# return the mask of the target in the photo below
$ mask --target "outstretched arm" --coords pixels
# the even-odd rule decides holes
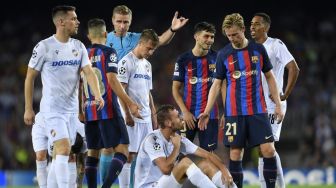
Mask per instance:
[[[207,104],[205,109],[204,112],[200,114],[198,118],[199,118],[198,126],[200,130],[204,130],[207,128],[207,124],[209,120],[209,114],[214,105],[215,102],[219,93],[220,93],[222,85],[222,80],[216,78],[212,85],[209,92]]]
[[[195,127],[196,118],[194,116],[187,108],[183,101],[182,96],[180,92],[180,91],[182,87],[183,83],[178,81],[173,81],[172,88],[172,93],[175,100],[177,104],[182,112],[184,121],[185,121],[189,129],[194,129]]]
[[[166,45],[171,41],[174,36],[176,31],[183,27],[188,21],[190,19],[185,18],[182,16],[178,18],[178,12],[176,11],[172,21],[171,27],[159,36],[159,46]]]

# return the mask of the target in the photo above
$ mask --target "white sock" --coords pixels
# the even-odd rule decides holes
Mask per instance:
[[[192,184],[196,185],[197,187],[206,188],[216,188],[215,184],[197,167],[193,162],[188,168],[186,172],[187,175],[189,180],[190,180]]]
[[[261,186],[261,188],[266,188],[266,183],[264,178],[263,171],[264,165],[263,158],[259,157],[258,168],[259,178]]]
[[[277,165],[277,177],[276,184],[281,188],[285,188],[285,182],[284,178],[283,171],[281,163],[281,161],[280,157],[276,151],[275,153]]]
[[[77,178],[77,173],[76,162],[69,162],[68,166],[69,170],[69,188],[76,188],[77,186],[76,182]]]
[[[222,174],[221,171],[218,171],[212,178],[212,182],[219,188],[228,188],[229,186],[224,183],[223,182],[221,176],[222,178]],[[237,187],[234,182],[231,186],[230,184],[230,188],[237,188]]]
[[[42,188],[47,188],[47,179],[48,175],[47,170],[47,160],[43,160],[45,161],[36,161],[36,175],[39,187]]]
[[[119,175],[118,177],[119,183],[119,187],[122,188],[129,188],[130,180],[131,167],[131,163],[125,163],[122,170]]]
[[[69,187],[69,173],[68,164],[69,156],[60,155],[56,155],[55,163],[54,166],[57,183],[60,188],[64,188]]]
[[[50,188],[58,188],[56,177],[55,172],[55,161],[53,160],[50,165],[49,168],[48,176],[47,181],[47,187]]]

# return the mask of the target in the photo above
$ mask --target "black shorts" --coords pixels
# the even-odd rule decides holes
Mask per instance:
[[[268,119],[268,115],[265,113],[261,114],[249,115],[229,116],[225,117],[224,138],[223,142],[225,146],[233,146],[241,148],[248,147],[253,147],[265,143],[274,141],[271,126]]]
[[[113,148],[120,144],[129,144],[129,139],[127,131],[126,126],[122,117],[116,117],[118,118],[107,119],[94,121],[90,121],[86,122],[85,127],[85,131],[87,142],[88,149],[95,149],[97,150],[103,148],[109,148],[113,147]]]
[[[180,131],[182,136],[184,133],[185,135],[192,143],[198,131],[198,135],[200,146],[200,147],[208,151],[213,151],[217,148],[218,138],[218,128],[219,130],[218,123],[218,119],[210,119],[207,126],[207,129],[203,131],[200,131],[197,125],[198,124],[198,120],[195,124],[195,129],[191,130],[186,127],[185,129]]]

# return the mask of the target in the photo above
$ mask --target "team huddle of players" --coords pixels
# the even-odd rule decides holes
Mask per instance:
[[[215,38],[216,28],[212,23],[200,22],[194,26],[195,47],[178,56],[173,74],[172,94],[179,108],[166,104],[157,108],[151,95],[153,74],[151,63],[147,60],[159,46],[168,44],[174,36],[189,20],[175,12],[170,28],[159,36],[151,29],[145,29],[140,33],[128,32],[132,19],[132,12],[126,5],[120,5],[113,8],[112,21],[115,30],[108,33],[104,20],[97,18],[89,20],[87,28],[91,45],[87,48],[78,40],[70,37],[78,32],[79,23],[74,6],[56,6],[52,11],[52,16],[56,29],[56,33],[35,46],[29,63],[25,83],[25,107],[24,120],[27,125],[33,125],[32,134],[33,146],[36,153],[37,179],[40,187],[56,188],[61,187],[81,187],[84,173],[89,188],[97,188],[97,176],[99,168],[103,188],[110,187],[118,177],[120,187],[152,188],[181,187],[186,180],[197,187],[243,187],[242,159],[244,148],[258,146],[260,151],[259,168],[261,187],[274,188],[276,183],[280,187],[285,187],[280,159],[274,147],[274,141],[279,141],[282,120],[286,111],[286,100],[294,87],[299,71],[297,64],[285,45],[281,40],[267,36],[272,21],[266,13],[256,13],[251,22],[250,30],[252,39],[245,38],[245,25],[242,15],[235,13],[225,16],[222,26],[222,32],[231,42],[218,51],[211,49]],[[224,144],[230,148],[230,160],[227,168],[220,157],[214,153],[217,147],[219,125],[223,127],[224,135]],[[32,105],[35,79],[41,73],[43,87],[39,113],[35,115]],[[221,94],[224,107],[224,113],[220,122],[217,98]],[[283,80],[285,67],[289,72],[286,87],[283,93]],[[198,132],[200,147],[192,143]],[[47,171],[47,154],[48,150],[52,160]],[[76,168],[76,159],[82,159],[77,164],[80,168]],[[190,155],[196,155],[195,159],[191,160]]]

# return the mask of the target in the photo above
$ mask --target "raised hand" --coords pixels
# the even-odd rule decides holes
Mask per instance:
[[[182,16],[178,18],[178,11],[176,11],[173,18],[171,26],[171,28],[173,31],[177,31],[178,30],[182,27],[187,23],[189,19],[185,18]]]

